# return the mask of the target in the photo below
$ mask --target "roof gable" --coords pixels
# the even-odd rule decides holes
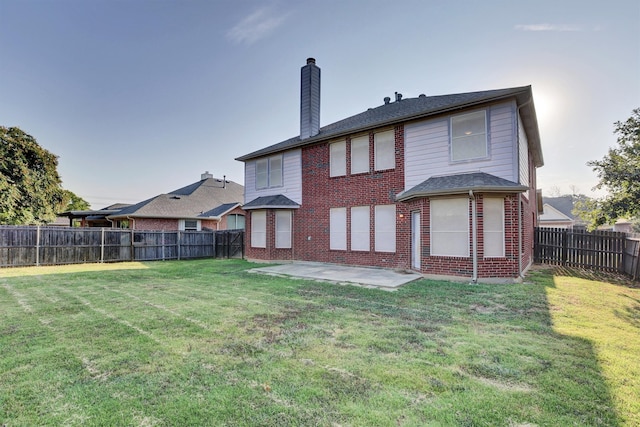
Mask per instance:
[[[539,167],[543,163],[540,145],[540,140],[536,116],[532,100],[531,85],[513,88],[435,96],[428,96],[422,95],[416,98],[406,98],[374,108],[320,128],[319,134],[311,138],[301,139],[297,136],[237,158],[236,160],[245,161],[270,154],[316,143],[353,133],[383,126],[460,110],[506,99],[515,99],[521,110],[521,115],[532,149],[534,160]]]
[[[419,184],[397,196],[397,200],[402,201],[406,201],[415,198],[427,197],[439,195],[465,194],[470,191],[485,192],[523,192],[528,190],[528,187],[515,183],[499,177],[482,172],[475,172],[435,177],[431,177]]]
[[[129,217],[164,218],[213,218],[218,216],[217,209],[223,206],[240,205],[244,196],[244,187],[232,181],[225,181],[213,178],[208,178],[165,194],[162,194],[125,208],[119,212],[110,216],[110,218]]]

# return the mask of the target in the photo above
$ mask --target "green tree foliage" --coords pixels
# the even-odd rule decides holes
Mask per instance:
[[[64,206],[63,211],[82,210],[86,210],[90,209],[90,204],[85,200],[74,193],[68,190],[64,190]]]
[[[57,171],[58,161],[56,156],[40,146],[32,136],[15,127],[6,127],[0,126],[0,224],[42,224],[55,220],[57,213],[70,203],[78,203],[77,199],[82,200],[69,191],[62,189],[61,180]]]
[[[601,161],[591,161],[586,164],[592,167],[599,177],[598,189],[605,189],[609,192],[605,198],[587,203],[582,209],[592,229],[599,225],[612,223],[619,218],[626,218],[631,219],[640,216],[640,107],[632,111],[631,117],[624,122],[616,122],[614,132],[617,136],[617,147],[609,149],[608,153]]]

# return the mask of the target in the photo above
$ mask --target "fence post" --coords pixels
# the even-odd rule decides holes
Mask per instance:
[[[40,265],[39,261],[40,255],[40,244],[41,232],[40,225],[38,225],[36,229],[36,266]]]
[[[105,230],[103,226],[101,229],[101,247],[100,262],[103,263],[104,263],[104,258],[105,234]]]
[[[177,259],[180,260],[181,258],[181,231],[179,230],[178,229],[176,238],[177,242]]]
[[[164,230],[162,230],[161,233],[161,248],[162,260],[165,261],[165,237]]]
[[[134,261],[135,259],[135,255],[134,236],[134,231],[132,228],[130,231],[130,261]]]

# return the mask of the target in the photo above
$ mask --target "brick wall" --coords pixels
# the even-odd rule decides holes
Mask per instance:
[[[428,198],[395,203],[395,195],[404,190],[404,127],[400,125],[394,128],[396,161],[394,170],[374,171],[374,133],[369,133],[369,172],[351,175],[351,153],[350,138],[346,139],[346,176],[330,177],[329,142],[302,148],[302,207],[293,211],[293,249],[275,249],[275,212],[267,209],[267,248],[251,248],[251,223],[247,221],[246,254],[249,259],[280,260],[298,260],[407,269],[411,268],[411,212],[418,211],[421,215],[421,262],[420,271],[425,274],[468,277],[473,277],[473,257],[458,257],[431,256],[430,239],[430,202]],[[483,240],[484,223],[483,218],[483,194],[476,194],[478,258],[478,278],[518,278],[520,261],[524,270],[532,260],[533,226],[535,219],[535,189],[531,198],[529,194],[504,194],[504,221],[505,257],[485,258]],[[375,205],[396,205],[396,253],[375,252]],[[351,216],[350,207],[368,206],[370,210],[370,251],[352,251],[350,242]],[[347,250],[330,250],[330,208],[346,208],[347,222]],[[472,227],[471,202],[469,202],[469,227]],[[473,254],[472,238],[470,232],[469,253]],[[520,232],[524,238],[521,249]],[[535,182],[535,170],[530,174]]]
[[[145,218],[134,218],[134,224],[130,224],[131,227],[137,230],[145,230],[174,231],[179,229],[179,219],[167,219]],[[201,220],[201,225],[202,229],[207,228],[212,230],[216,230],[216,225],[217,221],[211,220]]]
[[[399,268],[408,268],[410,220],[406,205],[402,203],[395,203],[395,195],[404,189],[404,126],[397,126],[393,129],[395,140],[395,168],[381,171],[374,171],[374,133],[369,133],[369,172],[351,175],[351,151],[350,138],[347,139],[346,150],[347,176],[329,177],[329,144],[325,143],[302,149],[302,172],[303,198],[302,207],[295,212],[294,231],[294,245],[296,259],[324,262]],[[396,253],[376,252],[374,229],[375,225],[374,210],[376,205],[389,205],[396,204]],[[350,207],[370,206],[370,251],[351,251],[349,233],[351,221]],[[331,208],[347,208],[347,250],[329,250],[329,214]]]

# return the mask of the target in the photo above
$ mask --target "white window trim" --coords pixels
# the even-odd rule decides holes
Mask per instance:
[[[376,205],[374,211],[374,227],[375,251],[377,252],[396,253],[396,205]],[[383,222],[384,219],[389,219],[390,223]]]
[[[340,141],[329,144],[330,164],[330,177],[337,177],[346,175],[346,141]]]
[[[275,213],[275,247],[278,248],[288,249],[292,247],[291,243],[292,239],[292,214],[290,210],[277,210]],[[285,230],[281,232],[281,226],[285,225]]]
[[[370,243],[370,206],[360,206],[356,207],[351,207],[351,226],[350,231],[351,247],[351,251],[370,252],[371,248]]]
[[[395,134],[394,130],[385,131],[374,134],[374,166],[376,171],[388,170],[395,169]],[[382,162],[385,157],[385,149],[390,150],[387,154],[391,157],[387,164]]]
[[[469,231],[469,203],[468,198],[437,199],[430,200],[430,234],[431,238],[430,251],[431,256],[469,258],[470,229]],[[434,229],[435,219],[434,214],[438,214],[438,208],[445,209],[450,212],[454,206],[438,207],[441,203],[457,203],[460,209],[466,209],[466,215],[465,225],[459,229],[454,228],[454,223],[450,221],[447,222],[448,229]],[[452,251],[448,251],[444,243],[451,240],[454,237],[459,237],[464,234],[464,252],[456,253]]]
[[[347,229],[346,208],[331,208],[329,218],[330,222],[329,226],[330,230],[329,246],[330,250],[347,250]]]
[[[461,114],[451,116],[449,120],[450,128],[449,149],[450,147],[450,161],[454,163],[474,161],[481,160],[489,158],[489,146],[488,133],[489,125],[487,121],[487,114],[486,110],[479,110]],[[454,138],[454,120],[465,116],[476,115],[482,113],[484,118],[484,143],[485,151],[484,155],[476,157],[469,157],[457,159],[454,159],[454,140],[459,140],[465,137],[458,137]]]
[[[504,221],[505,217],[504,200],[503,198],[485,198],[483,201],[483,228],[484,258],[501,258],[505,257],[505,230]],[[490,203],[499,203],[500,209],[500,217],[499,221],[500,225],[500,230],[487,230],[488,209],[487,208]],[[501,247],[498,254],[487,255],[487,243],[490,239],[487,238],[489,233],[494,234],[499,234],[501,237]]]
[[[180,220],[179,221],[179,230],[182,231],[201,231],[201,220],[190,220],[182,219]],[[195,221],[196,223],[196,230],[187,230],[186,227],[186,221]]]
[[[257,210],[252,212],[251,217],[251,247],[260,248],[266,248],[266,210]],[[256,227],[260,224],[260,228]]]
[[[260,190],[270,188],[284,187],[284,156],[281,154],[262,158],[255,161],[255,186],[256,190]],[[272,174],[278,169],[272,169],[272,162],[277,159],[280,161],[280,171],[279,175],[280,179],[280,182],[276,184],[273,184]],[[260,175],[265,175],[264,182],[265,182],[264,186],[259,185],[258,174],[259,164],[266,164],[266,172]]]
[[[352,138],[351,141],[351,169],[350,174],[356,174],[367,173],[370,171],[370,167],[369,162],[370,162],[369,153],[370,148],[369,145],[369,134],[358,137]],[[353,166],[359,163],[363,163],[362,167],[357,169]],[[359,155],[365,158],[360,158],[356,157]],[[357,146],[360,149],[356,149]]]

